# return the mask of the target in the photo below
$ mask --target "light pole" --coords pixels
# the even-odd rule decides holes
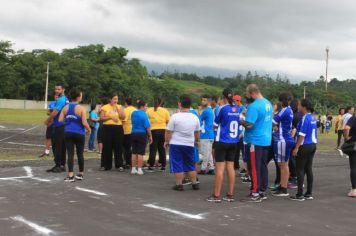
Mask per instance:
[[[325,82],[325,91],[329,90],[328,89],[328,67],[329,53],[329,49],[330,48],[326,47],[326,67]]]
[[[47,62],[47,66],[46,77],[46,81],[45,96],[45,102],[44,109],[47,109],[48,105],[48,100],[47,102],[48,96],[48,88],[49,72],[49,62]]]
[[[304,86],[304,97],[303,97],[305,100],[306,96],[306,86]]]

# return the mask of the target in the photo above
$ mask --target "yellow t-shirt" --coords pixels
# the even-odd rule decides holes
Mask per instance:
[[[119,118],[119,115],[118,110],[122,109],[121,108],[121,105],[112,106],[111,104],[108,104],[101,107],[101,111],[103,111],[105,117],[116,117],[120,120],[117,121],[119,122],[114,122],[114,121],[110,119],[102,123],[105,125],[122,125],[122,121]]]
[[[157,111],[154,111],[154,108],[148,108],[146,112],[150,121],[151,126],[151,130],[166,129],[166,126],[170,118],[170,114],[168,110],[164,108],[158,106]]]
[[[122,121],[123,125],[124,133],[126,135],[131,134],[132,128],[132,123],[131,116],[134,110],[135,112],[136,108],[132,106],[129,106],[124,109],[125,115],[125,120]]]
[[[337,130],[343,130],[343,117],[342,119],[343,116],[342,115],[338,115],[337,120]]]

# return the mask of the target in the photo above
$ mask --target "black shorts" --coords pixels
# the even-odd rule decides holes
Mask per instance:
[[[215,162],[223,162],[227,161],[234,162],[235,158],[237,144],[228,143],[216,142],[215,145]]]
[[[214,140],[212,145],[212,149],[214,149],[215,151],[216,141]]]
[[[47,127],[46,132],[46,139],[52,139],[54,130],[52,126],[48,126],[50,127]]]
[[[103,138],[103,129],[102,125],[100,125],[97,132],[97,142],[99,143],[103,143],[103,140],[102,142]]]
[[[145,133],[132,133],[131,135],[132,153],[132,154],[141,155],[145,155],[145,151],[147,143],[147,134]]]

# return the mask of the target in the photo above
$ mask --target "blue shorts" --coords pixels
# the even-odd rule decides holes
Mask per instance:
[[[293,148],[294,148],[294,143],[292,142],[279,141],[275,141],[273,145],[274,151],[274,157],[276,162],[279,163],[288,162],[291,156]]]
[[[171,144],[169,147],[169,151],[170,171],[172,173],[179,173],[186,172],[195,171],[195,164],[194,147],[187,146],[181,145],[175,145]]]
[[[199,151],[197,147],[195,145],[194,148],[194,163],[198,163],[200,160]]]

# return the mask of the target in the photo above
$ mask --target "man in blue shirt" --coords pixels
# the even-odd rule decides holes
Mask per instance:
[[[263,200],[267,199],[265,192],[268,187],[268,149],[271,144],[272,136],[272,112],[273,108],[271,103],[263,97],[259,89],[256,84],[249,84],[246,89],[246,97],[251,100],[251,104],[248,107],[245,120],[240,120],[241,124],[246,128],[245,132],[244,141],[247,145],[249,151],[245,152],[249,155],[248,162],[248,167],[252,182],[251,202],[260,202]]]
[[[55,166],[46,172],[51,172],[56,173],[65,172],[66,156],[66,149],[64,139],[64,123],[60,122],[59,119],[60,114],[64,106],[68,104],[69,102],[66,96],[64,95],[65,89],[64,85],[61,83],[57,83],[55,87],[55,93],[58,97],[55,103],[53,110],[45,122],[45,125],[49,126],[53,123],[53,143],[55,150],[54,156]]]
[[[203,110],[199,117],[200,121],[201,129],[200,136],[201,144],[200,151],[203,156],[203,161],[202,163],[200,172],[197,173],[200,174],[205,174],[207,173],[213,175],[214,173],[214,162],[212,154],[212,146],[214,139],[214,113],[210,105],[210,97],[206,95],[202,96],[202,103]]]

